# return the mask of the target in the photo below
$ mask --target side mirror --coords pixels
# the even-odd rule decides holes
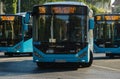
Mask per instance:
[[[94,19],[92,18],[90,19],[89,20],[89,29],[94,29]]]
[[[25,24],[28,24],[30,19],[30,12],[27,12],[25,15],[25,22],[24,20]]]

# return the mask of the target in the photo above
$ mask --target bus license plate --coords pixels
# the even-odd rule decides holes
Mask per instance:
[[[60,63],[65,62],[66,62],[66,60],[58,59],[54,61],[57,62],[62,62]]]

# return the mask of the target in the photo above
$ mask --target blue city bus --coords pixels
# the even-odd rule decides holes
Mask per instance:
[[[29,27],[30,13],[26,13],[25,16],[26,17],[20,16],[22,15],[8,14],[4,14],[0,15],[0,52],[4,52],[6,54],[4,55],[13,56],[15,54],[26,54],[26,53],[30,55],[32,55],[33,50],[32,39],[32,28],[30,25]]]
[[[94,36],[94,52],[97,53],[104,53],[107,55],[105,56],[112,57],[120,55],[120,14],[98,14],[100,15],[95,15],[94,20],[95,20],[95,24],[94,33],[95,31]]]
[[[23,50],[25,53],[30,53],[31,56],[33,51],[32,38],[32,23],[31,12],[19,12],[21,13],[17,13],[17,15],[21,15],[24,19],[23,18],[24,22],[24,26],[23,24],[24,28],[23,26],[24,32],[23,30],[24,34],[24,37]]]
[[[79,66],[87,67],[91,66],[93,59],[93,54],[92,56],[93,50],[93,35],[94,21],[92,17],[93,12],[92,11],[88,6],[81,2],[71,2],[67,1],[69,2],[54,2],[46,3],[42,5],[35,5],[33,8],[32,14],[33,22],[33,61],[36,62],[37,66],[39,67],[43,67],[47,66],[51,64],[53,65],[54,64],[70,64],[74,65],[78,67]]]

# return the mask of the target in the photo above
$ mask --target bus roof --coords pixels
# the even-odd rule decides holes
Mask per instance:
[[[22,15],[12,14],[0,14],[0,16],[20,16]]]
[[[19,12],[21,13],[16,13],[16,15],[20,15],[24,17],[26,16],[24,15],[28,12]]]
[[[86,6],[83,2],[79,2],[71,1],[64,1],[60,2],[49,2],[42,5],[77,5]]]
[[[79,6],[88,8],[88,10],[92,15],[93,13],[92,9],[89,8],[89,6],[82,2],[72,1],[61,1],[59,2],[48,2],[41,5],[34,5],[34,8],[36,7],[43,6],[65,6],[63,5],[68,6]],[[34,12],[33,11],[33,13],[34,13]],[[33,9],[33,10],[34,10],[34,9]]]
[[[94,16],[106,16],[109,15],[107,16],[119,15],[120,17],[120,14],[116,13],[112,14],[98,14]]]

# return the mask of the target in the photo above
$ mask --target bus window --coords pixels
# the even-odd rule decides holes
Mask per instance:
[[[7,24],[5,26],[5,34],[6,38],[10,38],[13,39],[14,37],[14,28],[13,24],[15,23],[11,22],[7,22]]]
[[[116,39],[120,39],[120,23],[116,23],[114,24],[115,30],[115,37]]]
[[[3,26],[1,24],[0,26],[0,36],[1,38],[3,34],[2,29],[3,31]]]

